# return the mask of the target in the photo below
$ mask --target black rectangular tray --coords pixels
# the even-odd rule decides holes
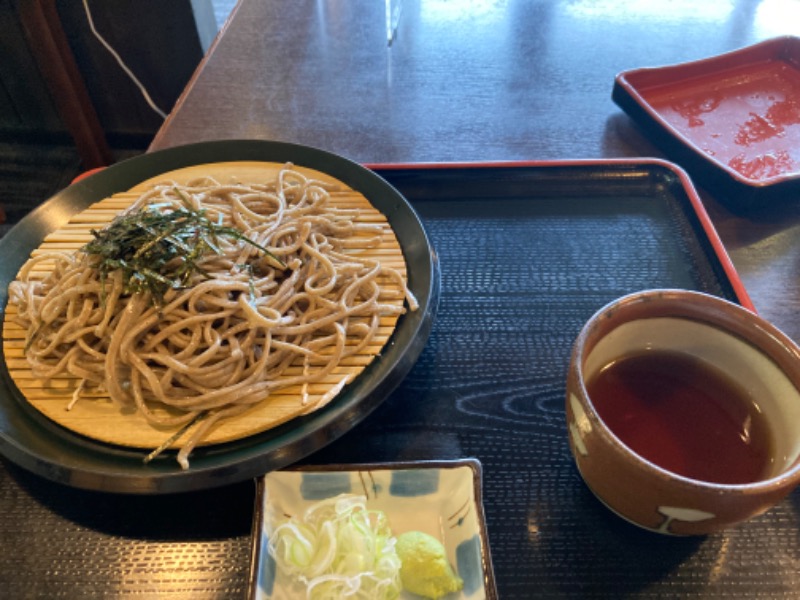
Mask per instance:
[[[309,465],[479,459],[483,473],[483,502],[499,598],[608,598],[792,596],[800,582],[793,561],[769,558],[797,556],[800,523],[796,495],[759,517],[725,533],[701,538],[672,538],[641,531],[603,508],[583,483],[569,453],[564,413],[565,377],[572,342],[586,319],[606,302],[626,293],[649,287],[685,287],[716,294],[749,307],[746,294],[687,176],[672,164],[655,160],[475,165],[372,165],[407,197],[421,217],[441,265],[441,298],[432,333],[417,363],[399,387],[357,427],[302,461]],[[3,563],[3,574],[15,573],[8,594],[58,595],[88,593],[119,596],[153,589],[191,591],[202,597],[245,597],[249,576],[255,487],[251,482],[172,496],[123,496],[66,488],[5,463],[0,463],[0,510],[9,517],[0,526],[0,539],[26,539]],[[90,557],[56,573],[66,543],[72,556]]]

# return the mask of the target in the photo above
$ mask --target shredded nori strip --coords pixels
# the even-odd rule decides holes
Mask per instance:
[[[282,269],[286,268],[285,264],[268,250],[250,239],[236,228],[223,226],[210,220],[205,211],[186,207],[165,211],[156,206],[151,205],[117,217],[106,229],[90,231],[94,239],[82,248],[83,252],[96,258],[92,266],[98,270],[103,282],[114,270],[123,272],[123,294],[150,293],[155,305],[162,305],[164,296],[168,290],[185,288],[196,273],[211,278],[200,264],[203,257],[210,253],[221,254],[220,239],[224,237],[240,240],[257,248],[268,256],[273,264]]]

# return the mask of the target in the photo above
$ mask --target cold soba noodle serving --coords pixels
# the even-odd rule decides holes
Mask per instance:
[[[338,191],[287,164],[267,183],[223,183],[208,176],[185,184],[165,182],[144,193],[105,229],[91,231],[91,240],[75,252],[36,252],[9,287],[10,304],[17,307],[14,321],[24,329],[24,354],[34,378],[47,382],[67,376],[75,380],[69,404],[96,401],[91,396],[111,398],[122,420],[132,408],[166,439],[146,460],[170,446],[179,444],[178,462],[188,469],[188,455],[220,425],[281,392],[293,395],[292,407],[266,420],[265,428],[325,406],[381,349],[399,314],[418,305],[406,286],[404,261],[388,222],[373,208],[338,200]]]

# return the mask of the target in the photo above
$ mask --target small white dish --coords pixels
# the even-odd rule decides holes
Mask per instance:
[[[464,582],[463,591],[446,596],[447,600],[493,600],[497,598],[482,502],[481,467],[477,459],[466,460],[302,467],[272,472],[259,479],[255,515],[249,597],[253,600],[285,600],[304,597],[297,586],[278,570],[268,550],[268,541],[277,516],[299,514],[318,501],[345,493],[365,495],[368,508],[382,510],[389,519],[394,535],[413,530],[433,535],[443,543],[448,559]],[[404,591],[400,599],[412,600],[420,597]]]

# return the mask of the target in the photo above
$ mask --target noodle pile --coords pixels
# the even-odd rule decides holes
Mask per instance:
[[[353,376],[346,373],[321,397],[309,402],[308,386],[331,376],[342,360],[359,353],[373,341],[382,316],[399,314],[418,307],[401,272],[371,257],[360,257],[358,251],[381,244],[381,226],[358,221],[358,210],[332,205],[330,184],[310,179],[287,164],[269,184],[223,184],[208,177],[181,185],[169,181],[155,186],[140,197],[125,213],[150,207],[169,214],[189,204],[192,210],[203,211],[208,220],[238,231],[254,243],[220,236],[217,251],[204,254],[188,285],[168,290],[157,303],[150,292],[127,293],[120,270],[101,277],[94,257],[83,250],[69,254],[47,252],[30,258],[9,288],[9,301],[17,307],[16,321],[27,331],[25,354],[35,377],[47,380],[67,374],[80,380],[75,399],[101,392],[122,407],[134,408],[155,427],[190,431],[178,454],[178,462],[186,470],[190,453],[220,421],[239,415],[281,389],[301,385],[301,415],[322,408]],[[258,248],[267,248],[277,261]]]

